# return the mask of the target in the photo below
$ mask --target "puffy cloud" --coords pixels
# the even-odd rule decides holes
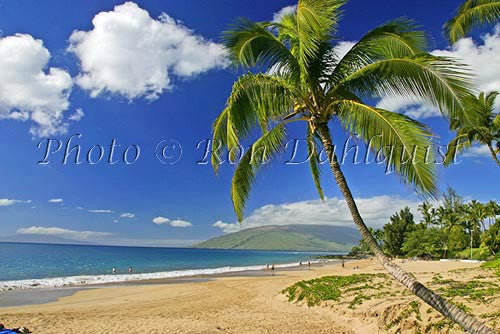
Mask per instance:
[[[377,103],[377,107],[384,109],[401,113],[406,115],[415,119],[422,119],[441,116],[440,111],[435,107],[425,102],[419,102],[416,100],[391,97],[384,97]]]
[[[35,136],[45,136],[66,133],[68,124],[64,120],[64,112],[69,106],[68,98],[73,84],[71,76],[63,69],[51,67],[46,70],[50,57],[50,53],[44,46],[42,40],[36,39],[27,34],[14,34],[0,39],[0,119],[11,119],[23,121],[30,121],[34,123],[29,131]]]
[[[88,210],[89,212],[94,213],[113,213],[113,211],[112,210],[104,209],[94,209],[92,210]]]
[[[240,230],[240,224],[237,224],[225,223],[221,221],[218,221],[211,225],[214,227],[216,227],[221,229],[225,232],[223,233],[229,233],[236,232]]]
[[[13,199],[2,198],[4,199],[0,199],[0,206],[8,206],[13,205],[17,203],[31,203],[31,200],[26,201]]]
[[[135,217],[135,214],[131,213],[124,213],[120,214],[120,217],[123,218],[131,219]]]
[[[63,201],[63,199],[61,198],[55,198],[53,199],[49,199],[48,202],[51,203],[62,203]]]
[[[477,76],[478,85],[481,91],[485,91],[500,90],[500,63],[498,60],[498,54],[500,54],[500,25],[497,25],[492,32],[481,37],[481,44],[475,43],[472,38],[465,38],[461,39],[454,44],[450,50],[435,50],[431,53],[438,56],[453,57],[465,64],[469,65],[471,69]],[[440,116],[439,111],[434,107],[416,100],[385,97],[379,102],[377,106],[383,108],[404,113],[411,117],[421,119]],[[500,101],[497,101],[497,110],[500,110]]]
[[[296,12],[297,8],[297,5],[291,5],[283,8],[279,11],[273,14],[273,18],[272,21],[275,22],[280,22],[283,18],[285,16]]]
[[[173,227],[189,227],[193,225],[189,222],[177,219],[175,220],[171,220],[167,218],[159,216],[159,217],[154,218],[152,221],[154,224],[161,225],[165,224],[169,225]]]
[[[188,78],[215,68],[225,67],[227,63],[225,51],[221,45],[208,41],[193,32],[176,20],[164,13],[156,20],[150,17],[149,13],[131,1],[115,7],[113,11],[99,13],[92,19],[93,29],[89,31],[74,31],[70,37],[70,45],[68,50],[77,56],[81,64],[81,71],[76,80],[77,84],[84,89],[90,91],[90,95],[94,97],[106,92],[119,94],[131,99],[142,97],[152,100],[156,99],[163,92],[171,88],[171,75]]]
[[[473,146],[468,149],[459,155],[462,157],[467,157],[471,158],[478,157],[486,157],[490,158],[492,156],[491,155],[490,151],[486,145],[481,145],[483,146]]]
[[[111,233],[105,232],[83,231],[77,231],[66,229],[54,227],[50,227],[30,226],[32,227],[22,228],[18,229],[16,233],[19,234],[42,235],[48,235],[64,237],[75,239],[100,238],[114,235]]]
[[[318,200],[313,200],[281,204],[277,205],[266,205],[257,209],[241,223],[241,228],[239,223],[230,224],[219,221],[213,224],[214,227],[220,228],[226,233],[230,233],[243,229],[267,225],[278,225],[301,224],[322,225],[353,226],[352,218],[348,208],[344,200],[334,197],[324,201]],[[357,198],[356,201],[361,214],[366,224],[375,227],[380,227],[387,223],[391,215],[395,212],[406,206],[410,207],[418,222],[420,218],[417,208],[420,202],[393,196],[384,195],[367,198]]]

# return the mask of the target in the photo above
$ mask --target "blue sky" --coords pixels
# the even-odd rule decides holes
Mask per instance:
[[[218,43],[220,34],[237,17],[243,16],[255,20],[271,20],[274,14],[295,3],[291,1],[242,1],[228,0],[138,1],[126,3],[122,1],[52,1],[0,0],[0,77],[0,146],[0,234],[31,233],[49,234],[114,244],[185,245],[237,229],[229,193],[232,168],[225,164],[217,178],[209,165],[196,164],[203,156],[203,149],[196,149],[197,142],[210,137],[211,123],[222,109],[238,72],[229,68]],[[500,89],[498,55],[500,48],[500,31],[492,27],[480,32],[450,48],[443,37],[441,27],[461,1],[439,1],[429,6],[420,1],[385,0],[383,7],[376,1],[350,0],[346,6],[337,37],[346,47],[369,30],[391,19],[403,16],[414,18],[432,37],[432,52],[462,57],[478,72],[480,89]],[[325,204],[318,201],[307,165],[285,166],[282,160],[264,168],[248,202],[246,226],[293,223],[349,224],[349,218],[328,170],[324,169],[323,184],[329,200]],[[377,226],[383,223],[393,211],[405,205],[415,207],[420,199],[392,175],[385,175],[383,166],[345,163],[344,169],[355,197],[363,199],[360,206],[368,224]],[[451,185],[461,194],[481,200],[498,199],[498,168],[485,154],[484,148],[478,147],[462,156],[460,164],[439,171],[441,188]],[[107,157],[111,140],[116,139],[118,157],[130,145],[140,146],[141,155],[135,164],[61,164],[64,148],[49,157],[50,164],[41,165],[47,138],[62,140],[63,146],[73,134],[82,134],[72,142],[81,145],[82,159],[93,145],[103,145]],[[411,105],[401,101],[384,101],[387,105],[409,114],[430,125],[443,142],[451,138],[445,122],[428,107]],[[163,164],[154,156],[157,143],[174,138],[182,147],[182,157],[175,165]],[[291,135],[303,139],[303,130],[292,128]],[[341,134],[338,143],[342,144],[345,137]]]

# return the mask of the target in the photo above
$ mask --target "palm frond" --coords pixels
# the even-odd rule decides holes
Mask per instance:
[[[492,113],[495,108],[495,102],[497,97],[500,93],[496,91],[491,91],[484,97],[484,101],[485,109],[489,110]]]
[[[212,148],[211,163],[216,174],[218,173],[220,163],[219,159],[220,155],[224,152],[224,149],[228,146],[227,141],[227,124],[228,110],[226,107],[219,115],[215,120],[212,125],[213,138],[212,141]]]
[[[240,77],[233,86],[231,94],[226,104],[226,139],[225,144],[230,149],[240,144],[240,139],[248,135],[254,126],[259,125],[263,133],[267,130],[268,123],[275,118],[284,117],[293,105],[293,96],[292,91],[294,88],[283,78],[275,76],[262,74],[253,74],[249,73]]]
[[[291,75],[298,77],[300,73],[297,61],[290,52],[286,45],[275,36],[269,28],[272,24],[264,22],[254,22],[247,19],[239,19],[229,30],[224,32],[222,36],[222,40],[225,47],[228,51],[231,59],[234,64],[247,68],[258,66],[262,68],[266,71],[273,69],[275,71],[282,70]]]
[[[286,137],[286,128],[280,124],[267,132],[258,139],[243,156],[236,169],[233,176],[231,188],[231,196],[235,212],[240,222],[243,221],[245,204],[249,196],[250,190],[255,180],[258,170],[274,156],[284,149],[283,141]]]
[[[315,186],[319,195],[322,200],[324,200],[324,195],[321,184],[321,171],[319,167],[319,155],[316,148],[317,148],[314,133],[309,125],[307,128],[307,137],[306,137],[308,152],[308,156],[310,167],[311,172]]]
[[[342,88],[355,92],[360,95],[376,97],[390,96],[395,97],[412,97],[417,101],[425,101],[439,108],[442,114],[451,118],[457,118],[461,119],[471,117],[478,110],[466,110],[467,105],[465,100],[470,97],[473,86],[472,76],[467,67],[449,58],[433,56],[429,54],[422,54],[417,56],[386,59],[371,63],[355,71],[345,78],[329,94],[334,95],[337,89]]]
[[[488,24],[492,25],[497,23],[500,18],[500,0],[466,0],[458,9],[455,16],[444,25],[445,32],[450,42],[453,43],[464,37],[474,28],[480,25]]]
[[[372,107],[356,101],[346,100],[340,100],[335,106],[338,111],[338,116],[341,123],[350,133],[360,136],[369,146],[372,151],[383,154],[387,166],[391,167],[401,180],[422,194],[436,197],[438,194],[436,186],[436,173],[434,163],[434,154],[429,140],[432,136],[426,126],[406,116],[381,109]]]
[[[458,134],[451,140],[447,146],[447,149],[444,160],[444,166],[448,166],[455,161],[456,155],[466,149],[471,147],[471,141],[467,133],[461,133],[463,134]]]
[[[337,24],[341,13],[340,9],[344,4],[346,0],[299,0],[298,3],[296,17],[296,46],[292,45],[291,47],[295,57],[298,61],[301,72],[302,81],[306,82],[309,75],[307,70],[310,64],[321,56],[318,52],[322,43],[330,41],[332,35],[336,30]]]
[[[418,31],[414,21],[402,18],[384,24],[376,28],[369,32],[363,37],[340,59],[331,76],[331,82],[337,83],[348,75],[360,68],[378,60],[414,56],[418,54],[423,53],[427,46],[427,40],[424,32]]]

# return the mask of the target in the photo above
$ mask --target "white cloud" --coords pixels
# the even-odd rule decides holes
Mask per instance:
[[[35,39],[29,34],[14,34],[0,39],[0,119],[11,119],[23,121],[30,121],[34,123],[29,131],[35,136],[46,136],[66,133],[68,124],[64,121],[64,112],[69,106],[68,98],[73,84],[71,76],[63,69],[51,67],[46,70],[50,57],[50,52],[44,47],[42,39]]]
[[[285,16],[296,12],[297,8],[297,6],[295,5],[291,5],[283,8],[279,11],[273,14],[273,22],[280,22],[283,18]]]
[[[150,17],[149,13],[131,1],[115,7],[113,11],[99,13],[92,19],[93,29],[89,31],[74,31],[71,36],[69,50],[77,56],[81,64],[81,71],[76,80],[77,84],[84,89],[90,91],[91,96],[95,97],[102,93],[116,93],[131,99],[142,97],[154,100],[163,92],[171,88],[171,76],[174,75],[185,78],[194,76],[214,68],[221,68],[227,65],[226,53],[221,45],[206,40],[163,12],[157,20]]]
[[[471,158],[476,157],[486,157],[490,158],[491,154],[487,146],[485,145],[481,145],[483,146],[473,146],[468,149],[459,155],[462,157],[467,157]]]
[[[159,217],[154,218],[152,221],[154,224],[161,225],[165,224],[169,225],[173,227],[189,227],[193,225],[189,222],[177,219],[175,220],[171,220],[167,218],[159,216]]]
[[[69,116],[68,119],[71,121],[77,122],[81,120],[85,115],[85,114],[81,108],[77,108],[75,111],[75,113]]]
[[[407,99],[391,97],[384,97],[377,103],[377,107],[391,111],[399,112],[415,119],[422,119],[441,116],[439,109],[425,102],[420,102],[416,99],[409,97]]]
[[[113,213],[113,211],[112,210],[104,209],[94,209],[92,210],[88,210],[89,212],[94,213]]]
[[[135,217],[135,214],[131,213],[124,213],[120,214],[120,217],[123,218],[131,219]]]
[[[343,199],[335,198],[331,198],[324,201],[318,200],[313,200],[281,204],[279,205],[266,205],[256,210],[241,223],[241,228],[239,223],[230,224],[219,221],[213,224],[214,227],[220,228],[226,233],[230,233],[243,229],[267,225],[281,225],[300,224],[323,225],[349,226],[354,227],[351,215]],[[415,216],[416,221],[421,220],[417,208],[420,202],[393,196],[384,195],[367,198],[357,198],[356,201],[361,214],[366,224],[375,227],[381,227],[388,222],[390,216],[404,207],[409,206]]]
[[[169,222],[170,220],[167,218],[161,217],[157,217],[153,219],[152,222],[159,225],[161,224],[165,224]]]
[[[51,203],[62,203],[63,201],[63,199],[61,198],[55,198],[53,199],[49,199],[48,202]]]
[[[189,222],[177,219],[172,221],[171,220],[170,225],[173,227],[189,227],[193,225]]]
[[[211,225],[214,227],[216,227],[221,229],[225,232],[223,233],[229,233],[236,232],[240,230],[240,226],[239,222],[238,224],[225,223],[221,221],[218,221]]]
[[[491,33],[482,36],[480,45],[471,38],[465,38],[461,39],[454,44],[450,50],[435,50],[431,53],[438,56],[453,57],[459,61],[470,66],[472,72],[476,74],[480,91],[485,91],[500,90],[500,63],[497,58],[500,53],[500,25],[497,25]],[[440,116],[439,110],[427,104],[423,104],[411,99],[397,99],[386,97],[381,100],[377,106],[383,108],[404,113],[411,117],[422,119],[431,117]],[[497,102],[497,110],[500,110],[500,99]]]
[[[4,199],[0,199],[0,206],[8,206],[13,205],[17,203],[29,203],[32,201],[25,201],[13,199],[9,199],[5,198]]]
[[[75,239],[80,239],[97,238],[106,237],[114,234],[106,232],[82,231],[77,231],[60,228],[54,227],[50,227],[30,226],[32,227],[22,228],[18,229],[16,233],[19,234],[42,235],[48,235],[64,237]]]

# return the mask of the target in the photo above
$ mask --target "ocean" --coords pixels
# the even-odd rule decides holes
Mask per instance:
[[[0,243],[0,290],[33,289],[133,281],[141,280],[217,274],[231,272],[263,269],[268,264],[274,264],[278,267],[294,266],[306,261],[316,262],[315,257],[326,254],[335,254],[335,252],[258,251],[246,250],[218,250],[183,248],[126,247],[115,246],[65,245],[17,243]],[[112,273],[112,267],[116,267],[116,274]],[[128,272],[129,267],[133,267],[133,273]]]

